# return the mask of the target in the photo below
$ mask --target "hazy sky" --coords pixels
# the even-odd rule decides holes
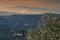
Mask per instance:
[[[0,11],[12,12],[25,14],[27,13],[28,14],[33,13],[37,14],[35,13],[40,13],[46,10],[46,11],[50,10],[48,11],[56,12],[60,13],[60,0],[0,0]]]

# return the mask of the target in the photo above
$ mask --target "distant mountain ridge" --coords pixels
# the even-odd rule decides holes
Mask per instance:
[[[48,13],[48,11],[46,12],[43,11],[43,13],[36,13],[36,14],[35,13],[14,13],[14,12],[6,12],[6,11],[0,11],[0,16],[10,16],[10,15],[14,15],[15,14],[15,15],[40,15],[40,14]],[[59,13],[53,13],[53,14],[59,14]],[[52,13],[52,12],[51,12]]]

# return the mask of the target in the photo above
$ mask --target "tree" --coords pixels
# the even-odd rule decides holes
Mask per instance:
[[[59,26],[60,22],[59,23],[60,19],[59,21],[57,17],[55,14],[51,14],[50,12],[50,14],[46,13],[46,14],[42,16],[43,21],[42,19],[42,21],[44,25],[43,24],[44,28],[44,35],[45,33],[44,38],[46,40],[59,40],[60,36],[60,24]]]
[[[54,14],[50,13],[46,13],[41,16],[42,18],[42,23],[43,29],[42,31],[41,26],[38,22],[37,28],[36,26],[36,29],[32,29],[31,27],[30,31],[29,29],[27,33],[29,36],[30,37],[27,36],[28,40],[60,40],[60,19],[58,19],[58,17]]]

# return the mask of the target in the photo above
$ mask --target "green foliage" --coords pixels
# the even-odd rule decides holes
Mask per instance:
[[[41,29],[40,24],[38,24],[36,29],[33,28],[33,29],[30,28],[27,33],[26,39],[29,40],[60,40],[60,21],[57,17],[56,15],[49,13],[51,14],[47,14],[47,13],[43,15],[42,16],[42,20],[43,26],[42,24],[43,28],[43,31],[42,28]]]

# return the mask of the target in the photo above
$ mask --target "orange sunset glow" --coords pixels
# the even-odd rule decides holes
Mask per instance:
[[[29,15],[29,12],[34,13],[35,13],[35,10],[38,14],[39,11],[42,12],[41,10],[32,9],[35,8],[41,8],[54,9],[60,9],[60,1],[58,0],[53,1],[55,0],[0,0],[0,11],[15,12],[16,13],[28,13]],[[22,7],[23,7],[23,8],[22,9]],[[27,9],[27,7],[28,7],[28,8]],[[30,8],[31,8],[31,9],[30,10]]]

